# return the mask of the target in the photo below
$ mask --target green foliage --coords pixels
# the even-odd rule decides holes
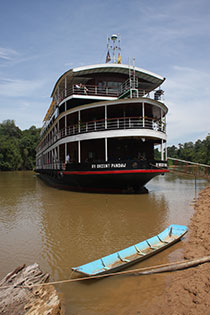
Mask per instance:
[[[160,151],[156,148],[154,150],[154,159],[157,160],[161,160],[161,155]]]
[[[174,146],[168,147],[167,152],[168,150],[168,156],[172,158],[176,158],[188,161],[195,162],[203,164],[207,164],[210,165],[210,133],[203,141],[199,140],[198,139],[195,143],[191,142],[186,143],[182,144],[179,144],[178,147]]]
[[[38,129],[34,126],[27,130],[21,131],[15,124],[14,120],[7,120],[0,124],[0,170],[4,171],[13,170],[30,170],[34,168],[35,164],[35,159],[36,153],[35,149],[38,143],[39,139],[40,129]]]

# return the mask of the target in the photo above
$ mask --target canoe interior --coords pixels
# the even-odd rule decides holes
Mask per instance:
[[[73,267],[72,270],[83,274],[88,276],[92,276],[102,274],[114,272],[124,268],[135,263],[145,259],[170,246],[181,239],[182,237],[188,230],[186,226],[178,225],[171,225],[163,231],[157,235],[139,243],[131,246],[127,248],[114,253],[78,267]]]

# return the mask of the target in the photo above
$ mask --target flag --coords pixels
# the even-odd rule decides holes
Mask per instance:
[[[118,58],[118,64],[121,64],[121,56],[119,51]]]
[[[106,63],[110,62],[111,60],[111,58],[109,52],[108,50],[106,58]]]

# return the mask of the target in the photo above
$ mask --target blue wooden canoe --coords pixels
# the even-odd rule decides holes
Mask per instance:
[[[153,237],[132,246],[96,260],[86,264],[77,267],[73,267],[72,270],[83,274],[87,276],[91,276],[108,273],[114,272],[127,267],[135,263],[145,259],[161,251],[175,243],[180,240],[183,236],[188,230],[186,226],[178,225],[171,225],[159,234]]]

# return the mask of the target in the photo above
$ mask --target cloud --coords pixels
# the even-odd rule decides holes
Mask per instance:
[[[167,130],[169,143],[177,144],[177,143],[181,142],[193,141],[202,136],[205,137],[210,131],[209,121],[210,113],[209,99],[210,97],[210,73],[191,68],[182,67],[178,66],[174,66],[164,86],[166,90],[166,97],[167,95],[166,104],[169,108],[168,119],[167,117],[168,125]]]
[[[18,55],[18,53],[14,50],[1,47],[0,48],[0,61],[1,59],[4,60],[9,61],[14,60],[12,59]]]
[[[158,47],[161,47],[163,52],[175,53],[180,48],[186,47],[188,45],[197,45],[202,39],[204,42],[209,35],[209,24],[210,16],[208,8],[207,10],[208,3],[204,0],[196,1],[198,0],[184,0],[182,1],[157,1],[157,5],[152,5],[148,2],[143,5],[138,1],[136,9],[141,17],[141,21],[134,19],[133,28],[141,35],[135,37],[136,44],[141,44],[142,40],[144,41],[152,47],[157,50]],[[132,36],[130,40],[134,40]]]
[[[48,108],[48,102],[47,98],[43,99],[39,97],[35,98],[27,98],[23,97],[23,98],[19,97],[21,98],[16,98],[14,102],[13,103],[7,98],[1,100],[1,103],[5,105],[0,107],[0,122],[1,122],[8,119],[14,120],[17,126],[19,126],[22,130],[30,128],[33,125],[40,127],[42,126],[42,122],[44,115],[45,115]]]
[[[8,98],[15,97],[29,96],[33,93],[44,86],[45,82],[44,80],[31,80],[11,79],[3,78],[5,79],[0,79],[0,96],[5,97],[10,97]]]
[[[15,50],[6,48],[0,47],[0,65],[2,69],[6,67],[7,68],[9,67],[13,69],[14,71],[13,67],[17,66],[22,63],[24,64],[28,63],[29,67],[31,65],[37,60],[45,58],[49,56],[49,52],[45,53],[42,53],[42,55],[40,55],[36,53],[31,54],[26,52],[19,52]]]

